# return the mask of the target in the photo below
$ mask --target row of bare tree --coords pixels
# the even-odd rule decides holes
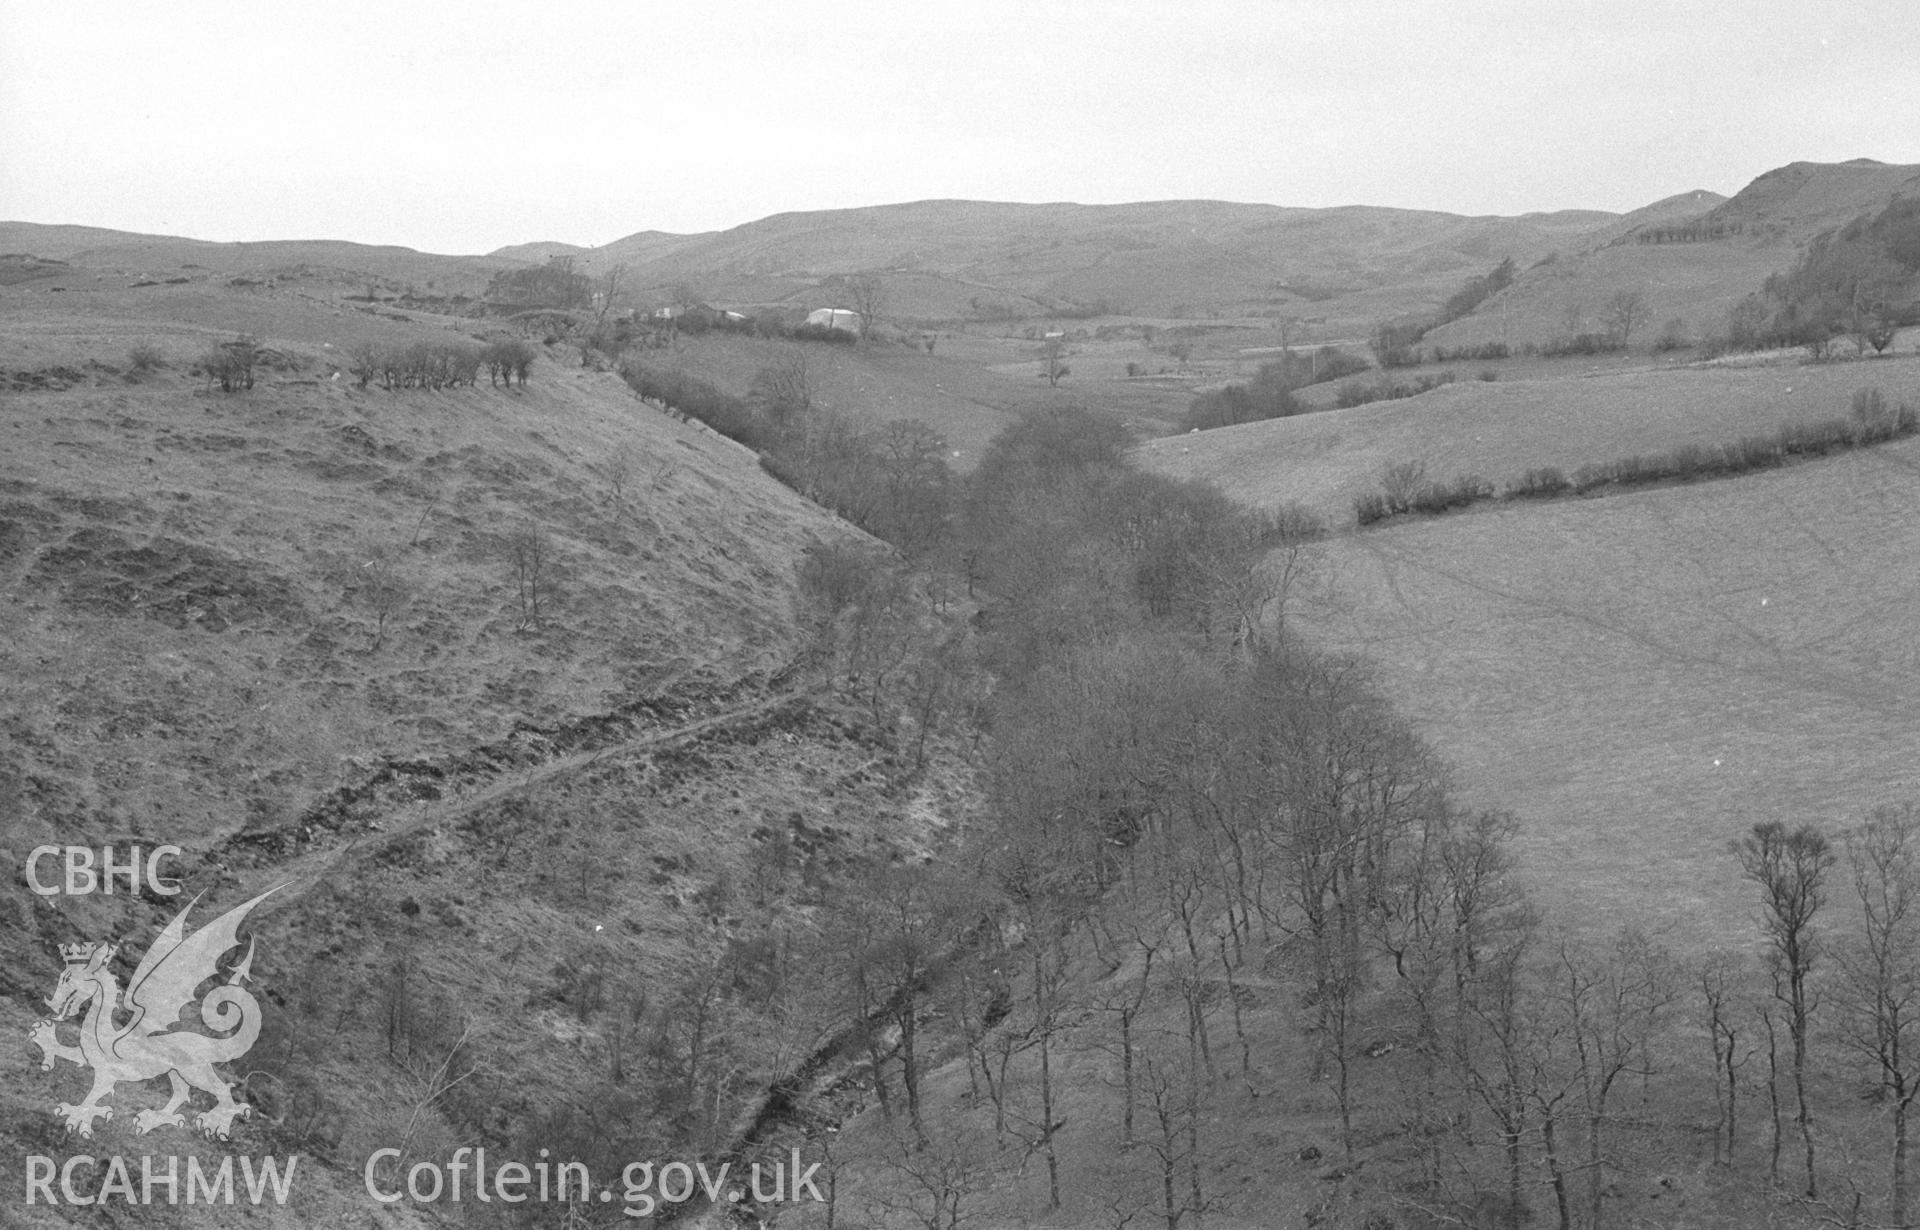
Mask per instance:
[[[1208,494],[1131,473],[1100,422],[1068,413],[1023,422],[996,442],[961,494],[946,553],[988,599],[984,627],[966,660],[988,673],[992,818],[949,860],[965,874],[940,890],[883,888],[889,941],[923,955],[953,941],[940,920],[989,912],[1004,939],[946,967],[939,1000],[912,994],[928,963],[905,960],[860,1002],[897,1007],[870,1060],[880,1090],[897,1081],[903,1130],[884,1181],[892,1209],[928,1226],[1008,1213],[1007,1179],[1038,1161],[1048,1208],[1092,1177],[1071,1170],[1091,1153],[1148,1157],[1146,1170],[1097,1176],[1117,1224],[1144,1212],[1172,1229],[1232,1202],[1207,1179],[1220,1123],[1302,1077],[1325,1089],[1336,1127],[1330,1178],[1367,1171],[1366,1189],[1408,1218],[1519,1227],[1545,1214],[1563,1230],[1623,1220],[1621,1194],[1671,1168],[1710,1104],[1714,1164],[1759,1169],[1743,1142],[1764,1135],[1766,1176],[1787,1197],[1782,1150],[1793,1141],[1801,1158],[1793,1194],[1808,1219],[1908,1227],[1907,1120],[1920,1080],[1913,1015],[1920,1007],[1920,821],[1911,808],[1882,808],[1835,842],[1813,828],[1760,824],[1729,851],[1725,873],[1754,883],[1761,925],[1750,947],[1679,955],[1662,934],[1557,915],[1522,889],[1510,843],[1518,819],[1457,804],[1444,766],[1372,688],[1363,665],[1314,653],[1289,632],[1288,607],[1314,588],[1318,528],[1298,517],[1255,518]],[[1819,1092],[1865,1075],[1886,1118],[1882,1167],[1820,1157]],[[939,1045],[921,1036],[932,1001],[966,1057],[969,1088],[992,1127],[924,1122],[919,1068]],[[1062,1074],[1091,1072],[1112,1087],[1112,1138],[1065,1147],[1070,1136],[1106,1131],[1063,1115]],[[1843,853],[1852,878],[1844,923],[1823,926],[1829,874]],[[1303,1073],[1274,1056],[1301,1042],[1310,1058]]]

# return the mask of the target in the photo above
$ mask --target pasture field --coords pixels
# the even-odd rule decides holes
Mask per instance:
[[[1372,659],[1384,689],[1453,764],[1467,801],[1517,812],[1525,874],[1559,918],[1598,935],[1628,920],[1670,925],[1681,948],[1752,943],[1753,894],[1726,847],[1756,822],[1815,823],[1835,833],[1877,804],[1920,798],[1920,443],[1911,440],[1738,478],[1590,500],[1516,506],[1342,536],[1330,543],[1323,597],[1301,617],[1320,643]]]
[[[1353,524],[1353,497],[1377,489],[1386,466],[1421,461],[1431,481],[1474,473],[1501,487],[1530,468],[1555,466],[1570,474],[1581,465],[1641,454],[1663,453],[1688,444],[1714,446],[1773,431],[1784,424],[1846,416],[1854,391],[1879,387],[1889,402],[1920,403],[1920,360],[1904,355],[1882,359],[1814,364],[1791,362],[1768,366],[1616,370],[1546,379],[1461,380],[1406,399],[1153,440],[1138,451],[1143,465],[1168,476],[1209,480],[1234,499],[1261,507],[1300,501],[1339,524]]]
[[[796,354],[804,356],[816,405],[851,414],[874,426],[896,418],[920,419],[942,435],[950,447],[949,462],[957,471],[970,469],[993,436],[1026,412],[1051,406],[1079,405],[1119,417],[1147,432],[1168,430],[1172,419],[1183,413],[1190,395],[1185,381],[1128,380],[1117,363],[1110,375],[1100,368],[1082,379],[1076,371],[1053,388],[1039,377],[1038,343],[1012,338],[941,333],[931,354],[916,345],[876,341],[856,346],[793,342],[720,334],[682,338],[667,349],[630,351],[634,361],[664,369],[680,369],[738,395],[747,395],[756,371]]]

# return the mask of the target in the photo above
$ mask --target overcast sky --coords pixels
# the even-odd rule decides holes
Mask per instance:
[[[1179,3],[940,0],[708,0],[503,3],[0,0],[0,219],[86,224],[220,240],[326,237],[464,253],[546,238],[593,246],[639,230],[718,230],[773,213],[933,198],[1101,202],[1200,197],[1315,207],[1359,203],[1485,214],[1573,208],[1627,210],[1694,187],[1732,194],[1761,172],[1794,160],[1920,162],[1920,14],[1902,0],[1816,5],[1800,0],[1374,0],[1366,4],[1271,0],[1183,0]]]

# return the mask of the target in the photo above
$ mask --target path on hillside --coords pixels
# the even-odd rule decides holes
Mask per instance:
[[[372,816],[358,816],[337,828],[315,824],[315,815],[339,807],[338,799],[356,795],[395,775],[391,762],[356,787],[345,787],[310,807],[300,819],[271,833],[235,833],[214,851],[229,856],[267,842],[274,843],[254,865],[235,873],[247,898],[280,884],[292,886],[261,905],[260,916],[280,913],[300,903],[330,878],[401,841],[461,821],[489,805],[581,770],[616,758],[644,755],[752,722],[784,709],[810,704],[822,690],[817,682],[801,685],[782,675],[774,676],[774,690],[677,724],[637,731],[573,752],[562,752],[498,768],[492,756],[443,757],[452,766],[433,786],[439,797],[429,801],[388,799],[376,803]],[[579,721],[600,723],[609,714]],[[288,844],[296,851],[289,856],[282,853]]]

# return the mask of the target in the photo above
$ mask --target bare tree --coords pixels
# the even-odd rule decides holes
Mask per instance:
[[[1383,472],[1382,488],[1389,513],[1401,513],[1411,510],[1413,497],[1425,483],[1426,471],[1424,462],[1415,461],[1390,464]]]
[[[395,551],[382,546],[371,546],[363,551],[366,557],[360,566],[360,596],[375,618],[375,632],[370,651],[377,653],[383,644],[388,623],[399,614],[413,597],[413,587],[404,576]]]
[[[1604,320],[1610,335],[1623,347],[1628,343],[1633,332],[1647,321],[1650,310],[1645,295],[1639,290],[1623,289],[1615,293],[1608,299],[1604,311]]]
[[[1745,998],[1741,991],[1743,968],[1738,957],[1718,951],[1703,963],[1694,975],[1701,994],[1701,1022],[1707,1033],[1713,1052],[1713,1082],[1719,1118],[1714,1135],[1714,1165],[1731,1161],[1737,1140],[1739,1072],[1757,1052],[1757,1045],[1746,1036],[1754,1018],[1744,1010]]]
[[[1110,1041],[1096,1034],[1094,1045],[1113,1054],[1119,1061],[1122,1098],[1121,1149],[1131,1149],[1137,1141],[1135,1128],[1142,1052],[1141,1020],[1154,984],[1155,965],[1169,943],[1168,918],[1149,900],[1142,901],[1133,891],[1115,892],[1102,913],[1100,938],[1112,942],[1118,949],[1109,959],[1110,971],[1091,1000],[1095,1010],[1111,1014],[1119,1034]]]
[[[793,346],[785,349],[778,359],[762,367],[755,375],[750,386],[749,397],[759,412],[782,434],[802,426],[813,406],[814,389],[806,356],[801,347]]]
[[[889,1180],[877,1183],[869,1212],[875,1225],[889,1224],[888,1214],[898,1215],[927,1230],[955,1230],[993,1216],[997,1202],[993,1194],[1012,1169],[1009,1158],[981,1132],[963,1121],[948,1120],[932,1134],[909,1139],[895,1133],[884,1161]]]
[[[383,354],[381,345],[370,341],[360,341],[351,344],[346,351],[349,372],[355,379],[357,387],[364,389],[381,373]]]
[[[594,297],[596,308],[594,331],[596,335],[604,325],[608,317],[627,296],[629,277],[629,267],[624,264],[617,264],[610,267],[595,280]]]
[[[883,281],[879,271],[864,271],[847,276],[842,281],[842,286],[860,320],[860,337],[866,339],[880,320],[886,305],[886,295]]]
[[[1835,951],[1840,974],[1834,985],[1841,1012],[1840,1040],[1873,1066],[1891,1117],[1891,1209],[1893,1226],[1905,1230],[1910,1224],[1906,1161],[1911,1107],[1920,1089],[1920,811],[1911,805],[1878,808],[1845,840],[1853,887],[1863,910],[1855,934]]]
[[[538,627],[542,624],[551,596],[551,544],[544,530],[535,522],[529,521],[507,537],[506,552],[514,576],[518,609],[517,632],[524,632]]]
[[[878,513],[877,533],[913,555],[936,543],[946,527],[952,476],[946,462],[947,446],[945,440],[927,424],[917,419],[893,419],[884,424],[872,441],[879,460],[882,493]]]
[[[1552,992],[1568,1040],[1572,1042],[1577,1094],[1586,1132],[1587,1226],[1596,1230],[1603,1224],[1608,1152],[1604,1145],[1612,1101],[1622,1076],[1651,1074],[1653,1061],[1652,1042],[1658,1025],[1679,994],[1679,981],[1670,955],[1636,929],[1627,928],[1607,953],[1587,955],[1565,940],[1557,945],[1551,976]]]
[[[1796,1101],[1796,1120],[1804,1146],[1806,1194],[1809,1199],[1817,1198],[1814,1145],[1805,1088],[1808,1021],[1815,1004],[1811,978],[1819,943],[1812,922],[1824,903],[1825,876],[1836,860],[1828,838],[1812,825],[1789,830],[1780,822],[1763,822],[1733,846],[1745,876],[1761,889],[1763,904],[1762,926],[1768,942],[1774,994],[1787,1010],[1787,1024],[1792,1045],[1792,1067]]]
[[[843,912],[835,943],[844,955],[843,975],[855,1010],[865,1022],[877,1093],[881,1092],[883,1110],[890,1111],[881,1064],[889,1053],[882,1037],[893,1036],[892,1054],[898,1059],[910,1128],[920,1142],[929,1139],[922,1115],[918,1029],[935,970],[959,930],[972,921],[962,887],[919,866],[879,868]]]
[[[1160,1211],[1166,1230],[1177,1230],[1188,1214],[1198,1220],[1209,1207],[1201,1177],[1204,1158],[1200,1148],[1199,1127],[1208,1110],[1204,1087],[1190,1055],[1181,1056],[1174,1048],[1158,1047],[1142,1056],[1140,1086],[1150,1122],[1140,1141],[1152,1158],[1160,1196]]]
[[[636,480],[640,460],[638,451],[630,444],[621,444],[600,463],[600,469],[608,483],[615,511],[613,524],[618,527],[627,510],[627,499]]]
[[[1882,354],[1892,342],[1897,331],[1897,314],[1890,304],[1900,293],[1899,281],[1884,270],[1875,270],[1857,277],[1853,283],[1843,317],[1845,328],[1858,353],[1864,356],[1869,348],[1876,354]]]

